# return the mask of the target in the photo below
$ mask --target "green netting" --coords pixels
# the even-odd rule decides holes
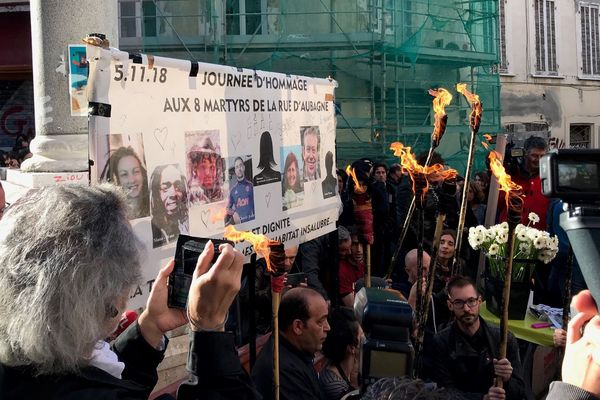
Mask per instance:
[[[227,0],[223,3],[204,0],[153,0],[137,2],[121,2],[121,45],[123,49],[264,70],[321,77],[333,76],[340,84],[336,94],[337,116],[337,154],[339,167],[364,156],[389,162],[396,161],[389,150],[389,143],[399,141],[414,147],[416,153],[428,150],[433,123],[432,99],[427,92],[428,88],[445,87],[455,94],[454,86],[458,82],[468,83],[470,89],[479,95],[484,106],[481,133],[496,134],[500,129],[499,77],[496,66],[498,62],[497,0],[301,0]],[[456,96],[448,109],[448,128],[439,150],[451,165],[464,172],[469,140],[468,118],[469,106],[461,96]],[[485,157],[479,139],[474,171],[485,168]]]

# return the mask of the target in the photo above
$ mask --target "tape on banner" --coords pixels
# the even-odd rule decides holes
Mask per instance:
[[[88,114],[91,116],[98,116],[110,118],[111,116],[111,105],[109,104],[93,102],[89,102],[88,105]]]
[[[329,93],[326,93],[325,96],[325,101],[333,101],[334,99],[333,94]]]
[[[129,59],[132,60],[133,63],[138,64],[142,64],[142,58],[141,54],[129,54]]]
[[[153,55],[147,55],[148,62],[148,66],[147,66],[149,70],[153,69],[155,60]]]
[[[189,74],[189,77],[195,77],[198,75],[199,69],[199,64],[196,62],[191,62],[191,66]]]

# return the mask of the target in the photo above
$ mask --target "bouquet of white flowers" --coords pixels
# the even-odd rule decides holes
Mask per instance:
[[[515,229],[515,238],[512,277],[513,282],[521,282],[530,279],[533,269],[527,267],[537,259],[547,264],[555,257],[558,251],[558,236],[551,237],[547,231],[541,231],[529,226],[539,222],[539,215],[530,212],[528,225],[518,224]],[[481,225],[469,229],[468,242],[474,250],[482,249],[490,261],[490,271],[492,276],[498,279],[504,279],[505,271],[505,261],[507,254],[508,232],[509,228],[506,222],[486,228]]]

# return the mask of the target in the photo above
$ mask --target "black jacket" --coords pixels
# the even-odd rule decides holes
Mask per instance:
[[[321,392],[317,374],[313,365],[313,356],[302,352],[291,345],[281,334],[279,346],[280,350],[279,358],[280,366],[280,400],[322,400],[325,398]],[[273,398],[273,351],[272,336],[262,349],[258,357],[251,374],[253,380],[259,393],[263,396],[263,400],[269,400]]]
[[[459,390],[468,399],[482,399],[494,382],[493,358],[498,359],[498,351],[500,340],[500,329],[486,324],[480,316],[481,332],[487,343],[487,352],[482,354],[476,352],[463,335],[455,322],[435,336],[433,353],[434,357],[434,377],[438,385]],[[523,377],[523,369],[521,364],[517,342],[513,335],[509,331],[507,350],[507,358],[511,363],[513,370],[510,380],[504,384],[508,400],[533,399],[532,394],[526,387]]]
[[[83,367],[79,374],[34,376],[32,369],[28,367],[10,367],[0,364],[0,399],[5,400],[39,399],[52,400],[85,400],[89,399],[108,400],[128,400],[147,399],[158,379],[156,368],[164,356],[164,351],[158,351],[150,346],[142,337],[137,322],[119,336],[113,345],[113,349],[121,362],[126,363],[121,380],[94,366]],[[190,370],[199,372],[197,386],[187,387],[184,394],[179,394],[178,399],[246,399],[255,397],[248,378],[241,366],[233,344],[233,334],[202,332],[195,333],[190,351],[190,359],[198,365]]]

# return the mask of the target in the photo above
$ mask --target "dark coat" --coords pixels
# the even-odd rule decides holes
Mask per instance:
[[[477,353],[463,336],[455,322],[435,336],[433,353],[434,357],[433,369],[435,381],[441,386],[459,390],[466,398],[481,400],[494,383],[494,377],[493,358],[499,359],[498,352],[500,340],[500,329],[496,327],[487,325],[485,321],[480,317],[482,333],[487,342],[488,352],[483,354]],[[504,385],[508,400],[533,399],[532,394],[526,387],[523,377],[523,369],[521,364],[517,342],[513,335],[509,331],[507,350],[507,358],[511,363],[513,370],[511,377]],[[478,366],[473,368],[473,364]]]
[[[50,400],[128,400],[147,399],[158,380],[156,368],[164,356],[164,351],[157,351],[144,340],[139,329],[139,325],[135,323],[119,336],[112,347],[121,362],[126,363],[121,380],[94,366],[83,367],[79,374],[72,374],[57,376],[48,375],[34,376],[30,367],[10,367],[0,364],[0,399],[5,400],[41,399]],[[251,386],[249,378],[242,368],[235,348],[232,334],[212,332],[194,333],[188,363],[188,369],[197,375],[197,384],[183,384],[178,393],[178,399],[216,399],[225,400],[258,398]]]
[[[279,358],[280,362],[280,400],[321,400],[325,398],[322,394],[317,375],[313,365],[313,355],[307,354],[300,351],[291,345],[281,334],[279,346],[280,350]],[[264,400],[273,399],[273,344],[272,336],[264,346],[258,357],[251,374],[253,380],[259,393],[262,395]]]

